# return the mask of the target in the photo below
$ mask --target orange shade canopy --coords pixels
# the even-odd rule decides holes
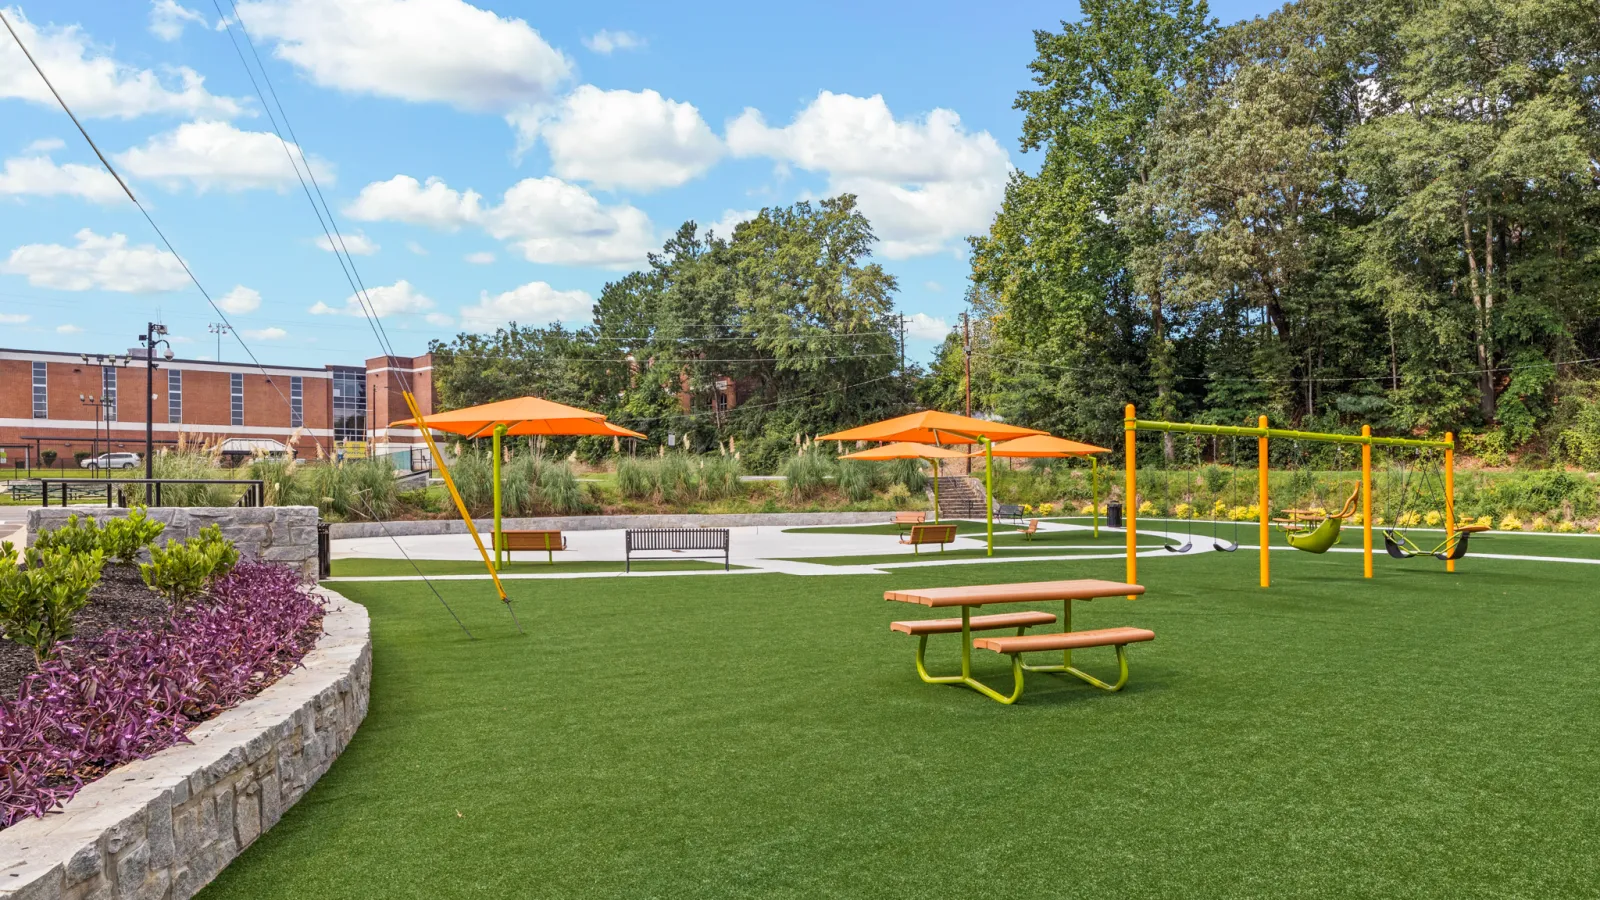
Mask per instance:
[[[967,454],[930,444],[907,442],[898,442],[843,455],[841,459],[876,461],[885,461],[905,459],[942,459],[965,458]]]
[[[822,436],[818,440],[901,442],[911,442],[927,444],[974,444],[981,437],[992,441],[1005,440],[1045,433],[1040,430],[932,410],[911,414]]]
[[[991,449],[994,456],[1003,457],[1042,458],[1052,458],[1086,456],[1099,453],[1110,453],[1109,449],[1045,434],[1037,434],[994,444]]]
[[[425,416],[422,421],[429,429],[452,433],[471,438],[487,435],[498,425],[505,425],[509,435],[581,436],[587,435],[645,437],[641,434],[606,422],[605,415],[530,396],[491,403]],[[415,420],[408,418],[391,423],[390,427],[415,426]]]

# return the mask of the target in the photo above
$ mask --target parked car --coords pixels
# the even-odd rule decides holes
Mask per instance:
[[[129,452],[116,452],[103,454],[97,457],[90,457],[83,460],[80,464],[82,468],[97,469],[128,469],[138,467],[141,463],[141,458],[138,454]]]

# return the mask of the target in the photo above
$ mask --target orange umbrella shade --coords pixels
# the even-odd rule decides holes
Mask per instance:
[[[616,427],[605,421],[605,415],[530,396],[501,401],[425,416],[422,422],[431,429],[476,438],[491,432],[496,425],[505,425],[509,435],[543,435],[558,436],[591,435],[612,436],[617,434]],[[391,423],[390,427],[415,426],[415,420],[407,418]]]
[[[1045,434],[1039,434],[1007,441],[993,445],[992,455],[1002,457],[1045,458],[1083,456],[1100,453],[1110,453],[1109,449]]]
[[[1045,433],[1040,430],[931,410],[911,414],[822,436],[818,440],[901,442],[911,442],[927,444],[973,444],[981,437],[993,440],[1004,440]]]
[[[608,433],[614,436],[644,439],[648,439],[647,435],[632,430],[608,421],[602,423],[608,428]]]
[[[966,453],[929,444],[909,442],[900,442],[871,448],[842,456],[841,459],[876,461],[885,461],[905,459],[941,459],[966,458]]]

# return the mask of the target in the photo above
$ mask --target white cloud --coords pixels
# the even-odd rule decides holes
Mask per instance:
[[[173,0],[152,0],[151,6],[149,31],[163,41],[175,41],[180,37],[187,23],[193,22],[205,26],[209,26],[207,19],[199,13],[182,6]]]
[[[470,190],[463,193],[453,190],[438,178],[429,178],[425,185],[410,176],[398,175],[386,181],[370,183],[363,188],[354,202],[345,208],[346,214],[363,221],[394,221],[428,226],[440,230],[456,230],[463,225],[477,223],[482,215],[481,196]]]
[[[428,324],[440,327],[448,327],[454,325],[454,317],[441,313],[430,313],[424,316],[424,319]]]
[[[133,119],[148,114],[234,116],[243,110],[238,100],[216,96],[205,90],[203,78],[190,67],[172,67],[164,79],[151,70],[133,67],[110,57],[108,48],[95,46],[79,26],[34,26],[16,6],[6,8],[7,18],[66,101],[80,117]],[[58,103],[14,42],[0,43],[0,99],[21,99],[55,108]]]
[[[640,263],[657,243],[647,214],[629,204],[603,205],[581,187],[548,177],[524,179],[507,190],[500,205],[485,212],[485,229],[494,237],[511,242],[529,262],[570,265],[589,265],[624,268]]]
[[[117,161],[130,175],[157,181],[172,189],[186,182],[200,191],[216,188],[233,191],[257,188],[283,189],[297,180],[283,143],[272,133],[243,131],[224,121],[197,121],[184,124],[172,131],[153,136],[143,147],[136,147],[115,156]],[[326,182],[332,179],[331,169],[324,161],[312,156],[309,162],[316,177]],[[298,157],[299,149],[290,143],[289,148]]]
[[[352,255],[360,255],[364,256],[376,254],[381,247],[362,232],[358,231],[353,233],[340,235],[340,248]],[[319,248],[333,253],[335,245],[325,233],[315,238],[315,243]]]
[[[500,111],[546,100],[571,76],[572,63],[520,18],[505,18],[458,0],[255,0],[238,4],[239,15],[256,35],[276,41],[275,55],[297,67],[316,84],[348,91],[422,102],[441,102],[467,110]]]
[[[71,247],[55,244],[31,244],[15,248],[0,271],[25,276],[33,286],[75,291],[98,289],[115,292],[142,293],[174,290],[188,285],[189,279],[175,256],[152,245],[129,246],[127,236],[119,233],[103,237],[86,228],[76,233],[77,244]]]
[[[248,314],[259,308],[261,301],[261,296],[259,291],[237,284],[234,288],[217,300],[217,305],[227,313],[236,314]]]
[[[77,334],[83,331],[81,327],[74,324],[64,324],[56,327],[55,331],[60,334]]]
[[[905,325],[906,333],[909,338],[932,341],[942,341],[950,331],[950,326],[945,319],[930,316],[924,313],[918,312],[905,317]]]
[[[412,240],[407,242],[406,246],[407,250],[415,255],[424,256],[428,256],[428,250],[418,242]]]
[[[934,293],[942,293],[944,289],[942,285],[936,281],[929,280],[924,282],[923,286],[925,290]]]
[[[64,148],[66,145],[64,140],[52,137],[39,139],[29,143],[24,149],[23,153],[36,154],[46,154]]]
[[[57,164],[46,155],[7,159],[0,174],[0,195],[25,196],[73,196],[101,203],[110,203],[123,199],[125,195],[113,177],[101,167],[73,163]]]
[[[27,314],[20,314],[0,313],[0,324],[22,324],[28,322],[32,317]]]
[[[483,291],[477,304],[461,308],[459,312],[463,327],[475,330],[492,330],[514,321],[524,324],[544,324],[555,321],[569,322],[586,321],[592,316],[593,298],[582,290],[558,291],[545,282],[535,281],[496,295]]]
[[[618,50],[629,50],[643,48],[646,44],[646,40],[630,32],[601,29],[592,36],[583,40],[584,45],[593,52],[603,55],[609,55]]]
[[[881,95],[865,98],[823,91],[784,128],[769,127],[760,112],[750,108],[727,125],[726,140],[732,154],[743,157],[762,156],[806,170],[827,173],[829,194],[854,193],[882,240],[883,253],[892,259],[923,255],[956,248],[961,237],[984,229],[1000,204],[1011,169],[1008,155],[988,132],[967,132],[955,112],[936,108],[920,120],[896,120]]]
[[[725,210],[719,221],[701,227],[701,233],[711,232],[725,240],[731,240],[738,224],[756,218],[759,214],[759,210],[734,210]]]
[[[367,221],[385,220],[425,225],[450,232],[466,225],[478,225],[495,238],[510,242],[529,262],[623,268],[642,262],[657,242],[647,214],[629,204],[604,205],[582,188],[551,176],[524,179],[507,190],[498,206],[483,206],[481,195],[471,190],[457,191],[435,177],[424,184],[407,175],[367,185],[345,211],[354,218]]]
[[[280,340],[288,336],[288,331],[278,327],[269,327],[261,329],[247,329],[240,332],[245,338],[253,340],[271,341]]]
[[[478,265],[486,265],[494,263],[496,258],[495,253],[484,251],[471,253],[465,256],[465,261],[471,264]]]
[[[372,311],[379,317],[398,314],[422,313],[434,308],[434,301],[415,289],[407,280],[401,279],[392,285],[372,287],[366,290],[365,295]],[[309,312],[315,315],[333,315],[340,314],[356,316],[364,315],[362,305],[357,295],[350,295],[339,308],[319,301],[310,308]]]
[[[709,169],[722,156],[723,146],[693,105],[666,98],[656,91],[603,90],[584,84],[552,106],[524,109],[506,117],[519,133],[519,148],[525,149],[541,138],[549,150],[554,174],[567,180],[587,182],[602,188],[630,188],[644,190],[681,185]]]

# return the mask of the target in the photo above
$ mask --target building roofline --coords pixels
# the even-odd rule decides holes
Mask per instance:
[[[364,365],[349,366],[335,365],[316,367],[266,363],[259,366],[249,362],[234,362],[194,359],[176,357],[170,360],[158,358],[158,364],[181,364],[187,367],[201,368],[210,367],[226,370],[243,370],[259,374],[264,368],[270,376],[273,370],[311,373],[326,376],[330,369],[339,368],[364,370]],[[0,347],[0,359],[12,354],[28,357],[60,357],[62,362],[75,362],[81,364],[83,356],[122,356],[123,354],[84,353],[80,352],[39,350]],[[143,364],[144,355],[133,355],[133,359]],[[129,363],[128,368],[135,368],[134,363]]]

